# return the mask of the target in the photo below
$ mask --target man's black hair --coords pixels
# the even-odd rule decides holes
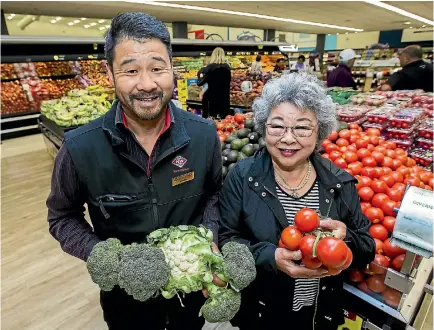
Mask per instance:
[[[257,55],[256,58],[256,62],[260,62],[262,57],[260,56],[262,55]]]
[[[304,55],[300,55],[298,58],[298,59],[302,59],[304,62],[306,59]]]
[[[278,63],[286,60],[283,58],[279,58],[276,63]]]
[[[138,41],[141,41],[149,39],[153,39],[160,40],[166,47],[171,61],[172,59],[172,49],[170,39],[170,35],[168,30],[164,23],[152,16],[141,12],[133,12],[131,13],[122,13],[114,17],[111,23],[111,27],[106,36],[105,49],[105,56],[110,66],[113,66],[114,51],[115,47],[121,40],[126,39]]]

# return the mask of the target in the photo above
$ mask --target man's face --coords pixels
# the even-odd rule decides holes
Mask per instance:
[[[348,67],[351,68],[353,67],[356,59],[352,59],[348,61]]]
[[[174,86],[172,66],[166,46],[159,40],[149,39],[138,41],[127,39],[123,39],[114,47],[113,62],[113,68],[108,67],[109,77],[115,88],[117,97],[121,103],[126,114],[140,120],[152,120],[157,118],[162,115],[172,97],[172,93]]]
[[[406,65],[408,60],[408,57],[400,51],[398,52],[398,56],[400,63],[400,65],[401,67]]]
[[[277,65],[279,68],[283,68],[284,66],[284,61],[279,61],[277,64]]]

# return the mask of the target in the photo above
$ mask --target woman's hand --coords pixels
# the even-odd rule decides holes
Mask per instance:
[[[297,260],[301,260],[302,256],[301,251],[290,251],[286,249],[282,248],[277,248],[275,252],[275,258],[278,269],[285,273],[294,278],[321,278],[329,275],[326,269],[320,269],[312,270],[302,266],[297,265],[292,261]]]
[[[332,232],[336,238],[341,239],[345,239],[347,229],[346,224],[337,220],[327,219],[322,221],[321,220],[320,225],[321,229]]]
[[[213,283],[218,286],[221,287],[226,287],[227,285],[227,283],[221,280],[218,276],[213,273],[212,275],[213,277]],[[212,251],[215,253],[220,253],[220,250],[219,250],[217,245],[213,242],[212,245]],[[202,289],[202,292],[205,298],[207,298],[209,297],[208,293],[206,289]]]

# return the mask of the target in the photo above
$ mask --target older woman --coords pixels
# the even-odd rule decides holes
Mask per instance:
[[[318,210],[327,220],[321,222],[321,228],[334,232],[336,236],[345,240],[353,253],[353,266],[365,265],[374,259],[374,242],[368,233],[369,221],[362,213],[355,185],[356,179],[321,156],[314,150],[329,135],[336,125],[336,111],[334,103],[327,97],[325,88],[315,77],[304,73],[296,73],[283,76],[266,84],[261,97],[257,98],[253,105],[255,124],[266,140],[266,147],[252,157],[238,163],[228,175],[221,193],[220,209],[222,222],[219,237],[221,245],[232,239],[247,244],[254,255],[258,272],[256,281],[243,292],[242,308],[233,323],[242,329],[310,329],[326,330],[335,329],[344,322],[341,301],[343,286],[342,275],[330,276],[325,269],[311,270],[300,264],[301,251],[291,251],[277,247],[282,230],[293,223],[295,213],[300,209],[306,207]]]

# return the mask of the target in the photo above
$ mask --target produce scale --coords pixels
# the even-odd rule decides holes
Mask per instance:
[[[433,121],[433,94],[417,91],[382,92],[370,89],[366,91],[341,88],[329,88],[328,95],[337,105],[338,127],[319,147],[319,153],[358,179],[357,189],[362,211],[371,222],[369,231],[376,244],[375,260],[364,269],[347,269],[339,276],[345,276],[345,310],[346,324],[341,329],[357,330],[362,329],[411,329],[425,294],[432,294],[432,263],[433,237],[425,235],[432,232],[432,219],[429,215],[433,208]],[[49,153],[54,157],[62,144],[65,132],[85,124],[107,112],[115,98],[113,88],[107,80],[103,53],[104,39],[95,38],[10,37],[6,36],[2,40],[2,138],[37,132],[42,132]],[[282,56],[279,47],[283,43],[265,42],[258,44],[253,42],[174,39],[173,43],[174,65],[176,76],[176,88],[173,95],[174,101],[185,110],[200,114],[200,103],[196,76],[204,61],[216,46],[223,46],[232,69],[231,104],[234,114],[215,120],[217,132],[221,142],[223,177],[238,163],[266,145],[264,138],[255,130],[251,105],[261,93],[268,80],[280,76],[271,71],[276,60]],[[263,74],[252,76],[247,71],[257,54],[263,55]],[[375,65],[376,59],[361,59]],[[327,63],[333,58],[324,56]]]

